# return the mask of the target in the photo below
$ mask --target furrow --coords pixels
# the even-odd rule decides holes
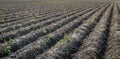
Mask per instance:
[[[19,24],[23,22],[30,21],[37,19],[43,18],[47,16],[54,15],[54,12],[53,14],[49,13],[50,14],[40,15],[34,15],[32,14],[28,16],[28,15],[21,17],[21,19],[16,20],[18,21],[9,22],[2,24],[1,23],[1,28],[5,28],[11,26],[11,28],[14,24],[15,25]],[[63,13],[63,14],[71,11],[65,11],[65,12],[61,12],[61,16],[62,14]],[[35,16],[36,16],[36,17],[35,18]],[[9,18],[9,20],[10,20],[10,19]]]
[[[63,20],[64,22],[64,19],[68,19],[72,18],[70,19],[74,18],[73,19],[78,17],[79,16],[80,16],[85,13],[91,10],[92,10],[92,8],[87,10],[86,10],[82,12],[77,13],[76,11],[75,11],[71,13],[66,14],[66,17],[68,14],[69,17],[61,19],[58,17],[58,19],[56,21],[54,18],[51,20],[46,21],[37,23],[38,24],[34,24],[30,26],[23,28],[22,28],[18,30],[9,32],[10,33],[5,33],[0,36],[1,42],[3,42],[7,40],[9,40],[15,38],[19,36],[21,36],[30,32],[30,31],[38,29],[39,31],[39,27],[40,28],[44,26],[48,25],[54,22],[60,22],[58,21]],[[63,16],[65,16],[64,14]],[[60,20],[58,20],[59,18]],[[75,15],[74,16],[74,14],[75,14]]]
[[[1,44],[0,51],[0,57],[7,55],[9,54],[4,52],[6,51],[4,51],[6,48],[12,50],[10,51],[15,51],[28,44],[36,40],[37,38],[46,34],[49,32],[49,33],[54,31],[68,23],[73,20],[77,18],[78,18],[79,15],[76,16],[78,17],[72,17],[71,19],[71,17],[67,19],[63,19],[63,21],[60,21],[55,24],[52,24],[40,30],[39,29],[31,32],[29,34],[22,36],[17,39],[12,40],[12,42]],[[96,9],[95,10],[90,12],[86,14],[86,17],[82,16],[84,17],[81,18],[85,17],[84,18],[84,19],[88,17],[94,13],[99,9],[101,8],[98,8]],[[11,47],[12,48],[7,48],[7,47]],[[74,16],[75,16],[75,15],[74,14]],[[29,41],[28,42],[28,40],[29,40]]]
[[[22,20],[28,16],[28,14],[35,14],[33,12],[29,12],[27,13],[23,14],[25,13],[17,14],[15,14],[10,17],[18,15],[21,17],[9,18],[6,20],[5,19],[5,23],[15,22],[21,20]],[[38,15],[44,16],[46,15],[40,14]],[[7,17],[3,17],[5,18],[9,17],[8,15]],[[49,13],[47,14],[51,14],[53,13]],[[30,18],[30,15],[29,16]]]
[[[22,27],[23,25],[21,25],[21,24],[24,24],[25,27],[25,24],[28,25],[35,22],[36,23],[40,21],[43,21],[53,17],[56,17],[61,15],[70,11],[61,12],[61,13],[57,13],[57,14],[49,15],[39,19],[36,19],[33,21],[33,20],[27,22],[24,22],[19,25],[13,25],[13,28],[15,26],[17,27],[18,26],[19,27],[21,25]],[[9,26],[11,23],[10,24],[8,23],[8,24],[4,24],[1,26],[1,28],[6,28],[7,27],[9,28]],[[12,26],[10,26],[11,28]]]
[[[57,42],[57,44],[50,49],[44,53],[36,57],[36,59],[49,59],[47,58],[52,59],[70,59],[70,55],[76,51],[77,51],[77,50],[82,43],[82,42],[85,38],[92,30],[100,19],[99,19],[105,11],[109,5],[108,5],[104,7],[91,16],[91,17],[80,26],[78,27],[72,35],[69,35],[69,37],[61,40]]]
[[[50,18],[49,20],[56,19],[58,20],[66,17],[76,13],[80,11],[77,10],[75,11],[73,11],[69,13],[70,12],[66,13],[65,13],[59,16],[54,18]],[[20,26],[16,26],[16,23],[14,27],[14,25],[12,26],[6,27],[8,28],[3,28],[1,29],[2,33],[12,31],[20,28],[21,27],[23,26],[18,27]],[[28,26],[33,25],[33,24],[32,24],[28,25]],[[33,17],[33,22],[35,20]],[[48,21],[47,19],[46,21]],[[35,24],[37,23],[33,23]],[[38,23],[39,23],[39,22],[38,21]],[[18,23],[18,25],[19,25],[19,24]],[[27,27],[27,26],[26,26],[26,27]]]
[[[30,44],[19,50],[11,55],[11,58],[15,58],[20,59],[20,58],[27,59],[28,58],[29,59],[30,57],[31,59],[36,57],[35,56],[40,54],[45,50],[49,48],[53,45],[58,41],[61,39],[59,38],[63,38],[65,34],[70,32],[79,26],[81,25],[79,24],[81,24],[92,15],[101,8],[97,8],[93,10],[86,14],[82,16],[77,19],[76,19],[72,22],[71,22],[63,27],[59,29],[54,32],[49,34],[46,36],[41,37],[36,41],[31,44]],[[30,47],[30,46],[34,46],[35,47]]]
[[[112,16],[113,14],[110,28],[110,35],[108,41],[107,47],[105,55],[105,59],[120,59],[120,37],[119,39],[120,35],[119,25],[120,23],[119,24],[120,20],[120,16],[118,7],[117,3],[115,3],[114,9],[113,12]]]
[[[108,33],[110,22],[111,18],[110,20],[112,14],[113,6],[113,4],[111,4],[111,5],[107,10],[100,20],[100,21],[97,25],[93,31],[94,32],[91,32],[89,36],[85,39],[82,45],[79,49],[79,50],[75,55],[73,58],[74,59],[103,59],[103,55],[106,42],[107,41]]]

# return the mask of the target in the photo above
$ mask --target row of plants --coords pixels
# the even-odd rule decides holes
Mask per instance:
[[[105,59],[119,59],[120,58],[119,53],[120,55],[120,48],[119,50],[120,44],[119,46],[120,42],[120,30],[118,30],[119,28],[119,20],[120,22],[119,18],[120,20],[119,16],[120,16],[119,12],[119,8],[116,2],[114,5],[114,7],[112,17],[110,29],[110,32],[108,40],[107,45],[105,56]]]
[[[12,42],[7,43],[7,42],[2,45],[2,46],[4,46],[0,48],[1,54],[0,53],[1,56],[5,55],[4,52],[5,47],[4,49],[4,47],[11,46],[12,50],[15,51],[30,43],[36,40],[38,39],[36,38],[40,38],[38,37],[45,35],[58,29],[68,23],[72,21],[77,18],[79,18],[77,17],[83,13],[81,12],[80,14],[74,15],[70,17],[67,19],[62,19],[62,20],[52,24],[40,29],[32,31],[28,34],[20,37],[17,38],[19,39],[13,39]],[[8,55],[7,53],[6,55]],[[28,42],[28,40],[29,40],[29,41]],[[3,53],[2,54],[2,52],[3,52]]]
[[[10,31],[11,32],[3,33],[0,38],[2,39],[1,42],[5,41],[5,40],[8,40],[12,38],[15,38],[27,34],[33,30],[38,30],[42,28],[44,30],[45,27],[46,27],[47,25],[49,25],[49,24],[53,24],[58,22],[59,23],[59,21],[64,21],[64,19],[66,19],[66,17],[68,15],[69,16],[69,18],[67,18],[67,19],[70,19],[70,18],[76,18],[79,15],[83,14],[83,13],[86,13],[87,11],[85,11],[82,13],[79,12],[78,14],[77,11],[76,12],[75,11],[72,13],[65,14],[63,16],[57,17],[56,18],[53,18],[51,20],[46,20],[47,21],[39,22],[37,24],[33,24],[24,28],[21,28],[15,31]],[[75,14],[75,15],[72,15]],[[56,18],[58,18],[56,19]],[[89,10],[88,10],[89,11]],[[62,23],[62,22],[61,23]]]
[[[44,59],[48,58],[53,59],[68,59],[72,57],[70,55],[76,52],[79,47],[82,43],[84,39],[85,39],[95,26],[100,19],[101,16],[107,8],[109,6],[106,6],[102,8],[94,14],[88,19],[85,21],[84,22],[84,23],[77,28],[76,29],[73,33],[71,36],[71,34],[69,35],[65,35],[64,39],[61,39],[61,40],[57,42],[57,44],[50,49],[46,51],[44,51],[46,52],[36,57],[36,59]],[[91,21],[92,19],[92,23]]]
[[[42,37],[41,37],[36,41],[30,44],[19,50],[11,55],[10,54],[11,59],[12,57],[15,58],[19,58],[17,59],[22,58],[28,59],[27,58],[33,59],[32,58],[34,59],[36,55],[38,55],[45,51],[46,50],[51,47],[60,40],[62,40],[60,39],[64,37],[64,35],[65,35],[73,30],[79,26],[88,18],[98,10],[101,8],[97,8],[85,14],[80,17],[79,17],[66,25],[62,27],[54,32]],[[66,35],[65,37],[67,37]]]
[[[88,37],[84,40],[82,45],[81,46],[78,51],[73,58],[74,59],[97,59],[101,58],[102,59],[104,54],[104,50],[106,46],[107,36],[108,38],[109,33],[108,33],[110,22],[110,18],[112,13],[113,5],[112,3],[107,9],[103,15],[100,19],[99,24],[98,22],[97,26],[95,26],[94,30],[90,33]]]

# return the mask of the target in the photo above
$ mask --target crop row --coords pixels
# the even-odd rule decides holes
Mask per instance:
[[[6,48],[9,47],[11,48],[7,48],[14,51],[17,51],[15,50],[19,49],[28,44],[34,41],[37,42],[35,41],[36,39],[39,40],[37,38],[44,35],[54,31],[61,27],[61,26],[68,27],[69,27],[69,26],[70,25],[65,26],[63,26],[71,21],[73,22],[72,23],[74,24],[72,25],[71,26],[75,25],[80,24],[82,21],[81,22],[80,19],[76,19],[76,20],[73,19],[77,18],[78,18],[78,14],[77,17],[73,18],[69,17],[68,19],[63,19],[63,21],[59,21],[55,24],[48,25],[48,26],[43,29],[30,32],[29,34],[22,36],[17,39],[15,39],[11,42],[7,44],[8,43],[1,45],[4,47],[1,47],[1,52],[2,54],[0,55],[4,55],[4,49],[8,49]],[[90,15],[94,14],[96,11],[100,9],[100,8],[101,7],[97,8],[90,12],[80,17],[81,19],[81,20],[85,19],[89,17],[90,17]],[[68,31],[69,29],[69,28],[64,30]],[[73,21],[71,20],[74,20],[75,21]],[[79,22],[77,21],[79,20],[79,21]],[[74,22],[75,22],[76,23],[74,23]],[[70,27],[71,28],[73,27],[71,27]],[[31,33],[31,34],[30,35],[30,33]],[[28,42],[28,40],[29,40],[29,41]],[[48,40],[48,42],[49,42],[49,41]]]
[[[15,30],[20,28],[23,27],[23,26],[26,27],[27,26],[33,25],[37,23],[39,24],[39,22],[37,22],[33,24],[33,23],[24,22],[23,24],[25,23],[28,23],[28,25],[23,25],[21,23],[20,24],[15,24],[13,26],[6,27],[0,30],[2,31],[2,34],[3,32],[8,32],[12,30]],[[58,20],[66,17],[76,13],[79,12],[78,10],[75,11],[74,12],[71,12],[69,13],[69,12],[65,12],[63,14],[59,15],[58,17],[54,16],[52,18],[47,18],[46,22],[48,20],[53,20],[56,19]],[[28,20],[30,20],[30,22],[36,20],[36,19],[31,19],[31,20],[29,19]],[[43,17],[41,17],[42,19]],[[50,16],[50,15],[47,15]],[[42,21],[39,21],[42,22]],[[31,24],[29,25],[29,24]],[[46,16],[47,17],[47,16]],[[44,21],[44,20],[43,21]]]
[[[83,41],[86,37],[92,30],[97,23],[100,19],[100,18],[105,11],[109,5],[108,5],[104,7],[91,16],[91,17],[80,26],[76,29],[72,35],[69,36],[71,37],[66,38],[65,36],[65,38],[60,40],[57,44],[50,49],[46,51],[45,50],[45,54],[44,52],[43,54],[36,57],[36,59],[48,59],[46,58],[55,59],[67,59],[71,58],[70,55],[74,53],[76,52],[74,51],[78,51],[77,50],[82,43]]]
[[[24,23],[25,20],[27,21],[27,20],[30,20],[29,22],[32,22],[33,20],[30,20],[30,19],[22,19],[22,20],[18,20],[19,21],[9,22],[9,23],[2,24],[1,28],[5,28],[5,27],[8,27],[11,26],[12,27],[11,25],[15,25],[16,24],[17,25],[17,22],[23,22]],[[50,14],[45,17],[43,17],[43,19],[48,19],[48,18],[51,18],[55,16],[58,16],[63,14],[69,12],[69,11],[65,11],[65,12],[57,13],[57,14],[54,14],[52,15]],[[38,19],[35,19],[33,18],[34,20],[40,20],[39,18]],[[18,24],[21,24],[21,23],[18,23]],[[16,23],[14,24],[14,23]],[[29,18],[29,17],[28,17]],[[26,23],[26,22],[25,22]]]
[[[114,5],[113,14],[112,13],[113,16],[112,17],[110,29],[110,34],[108,39],[106,51],[105,55],[105,59],[119,59],[120,58],[119,54],[120,56],[120,47],[119,49],[120,45],[120,34],[119,27],[119,23],[120,19],[119,21],[120,17],[119,19],[120,14],[119,13],[119,9],[117,3]]]
[[[48,34],[48,35],[41,38],[38,38],[40,39],[36,41],[31,44],[30,43],[27,47],[26,45],[25,48],[23,48],[12,54],[11,57],[19,59],[20,58],[32,58],[30,59],[35,58],[35,56],[41,53],[45,50],[53,45],[61,39],[59,38],[63,38],[65,34],[70,32],[76,28],[77,27],[85,21],[82,20],[86,19],[86,16],[88,16],[86,15],[90,16],[89,12],[88,14],[81,16],[79,19],[76,19],[72,22],[70,22],[70,23],[66,25],[54,32],[50,34]],[[23,50],[27,48],[27,51]],[[35,47],[30,47],[30,46],[34,46]],[[80,19],[80,18],[84,18],[82,19]],[[88,18],[90,17],[87,17],[87,19]],[[19,52],[22,51],[21,53]],[[18,53],[20,54],[15,54]],[[93,11],[95,11],[94,9]],[[28,48],[29,46],[29,50]],[[26,55],[27,54],[29,55]]]
[[[33,24],[30,26],[26,26],[28,27],[18,29],[18,30],[5,33],[4,32],[1,36],[1,39],[4,39],[0,41],[2,42],[3,41],[4,41],[15,38],[16,37],[24,35],[32,31],[32,30],[41,29],[42,27],[46,28],[44,26],[48,25],[52,23],[60,21],[61,19],[65,20],[64,19],[68,19],[72,18],[70,19],[75,18],[93,9],[91,8],[89,9],[82,12],[82,13],[78,11],[70,12],[72,13],[65,14],[59,17],[52,18],[52,19],[41,22],[35,23],[37,24]],[[67,18],[66,17],[67,15]]]

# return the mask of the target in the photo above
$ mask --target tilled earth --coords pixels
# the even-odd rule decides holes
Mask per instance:
[[[25,13],[20,13],[16,15],[23,15],[21,16],[12,18],[14,17],[11,17],[15,15],[15,14],[7,15],[8,16],[4,15],[0,16],[8,19],[3,21],[1,19],[0,24],[0,59],[120,59],[120,4],[116,2],[98,2],[100,3],[96,3],[86,6],[81,6],[80,8],[68,10],[66,11],[56,12],[52,13],[52,12],[44,14],[30,15],[26,15]],[[31,14],[33,12],[29,13]]]

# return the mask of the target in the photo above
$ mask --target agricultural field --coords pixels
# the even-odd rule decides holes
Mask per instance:
[[[120,59],[120,1],[118,0],[0,0],[0,59]]]

